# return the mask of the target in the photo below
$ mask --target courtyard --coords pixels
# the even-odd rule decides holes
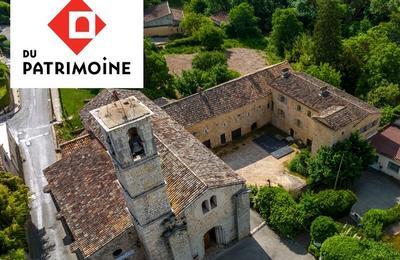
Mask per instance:
[[[290,146],[294,151],[279,158],[275,157],[263,147],[263,143],[258,141],[261,137],[264,142],[272,142],[273,138],[270,136],[284,136],[284,134],[271,127],[267,127],[252,133],[252,134],[215,151],[218,156],[242,177],[245,179],[247,184],[250,185],[265,186],[263,185],[281,186],[287,190],[297,192],[301,190],[305,187],[306,183],[305,179],[290,173],[286,170],[286,165],[295,155],[298,150],[294,144]],[[269,137],[268,139],[264,137]]]

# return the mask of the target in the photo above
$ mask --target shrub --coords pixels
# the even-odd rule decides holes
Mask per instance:
[[[307,226],[318,216],[322,215],[331,217],[337,219],[348,215],[352,207],[357,200],[356,196],[352,191],[348,190],[325,190],[318,193],[314,193],[310,192],[303,194],[298,206],[301,208],[304,220],[304,224]]]
[[[381,239],[383,234],[383,229],[385,225],[391,224],[400,221],[400,204],[386,210],[378,209],[372,209],[366,212],[363,216],[361,223],[363,233],[367,238],[377,240]]]
[[[321,247],[320,254],[323,260],[336,260],[359,259],[400,259],[400,253],[388,245],[378,242],[367,240],[358,240],[357,238],[345,236],[336,235],[325,240]]]
[[[311,239],[311,243],[317,244],[321,244],[328,238],[338,233],[338,230],[337,225],[332,218],[324,216],[319,216],[312,222],[310,232]]]
[[[265,186],[260,188],[255,199],[255,207],[259,212],[262,217],[267,220],[269,218],[272,206],[275,200],[278,195],[285,196],[287,193],[283,188],[279,187],[271,187]]]
[[[248,185],[247,187],[250,191],[249,195],[250,205],[251,207],[255,209],[254,204],[255,206],[255,200],[256,200],[259,189],[258,186],[254,185]]]
[[[194,36],[201,27],[205,25],[213,25],[213,23],[210,18],[207,17],[201,14],[195,13],[185,13],[184,17],[180,25],[186,35],[190,36]]]
[[[219,28],[214,25],[205,25],[201,27],[197,33],[197,36],[203,47],[207,50],[214,50],[221,49],[221,47],[224,42],[224,32]]]
[[[165,48],[167,49],[179,47],[183,46],[194,45],[200,44],[200,42],[197,37],[191,36],[189,37],[188,37],[177,39],[167,44]]]
[[[301,152],[297,154],[296,155],[290,162],[288,166],[288,168],[290,171],[298,173],[304,176],[307,176],[307,172],[308,162],[310,160],[311,156],[311,154],[309,150],[305,149],[303,150],[301,150]]]
[[[193,68],[205,71],[209,70],[214,66],[219,64],[226,65],[227,65],[227,59],[224,53],[215,51],[211,52],[201,52],[196,55],[193,59],[192,64]]]
[[[295,236],[302,228],[302,219],[298,209],[297,205],[293,199],[293,198],[283,197],[277,200],[284,204],[278,205],[273,205],[271,211],[270,217],[268,222],[272,228],[278,231],[279,233],[291,238]]]

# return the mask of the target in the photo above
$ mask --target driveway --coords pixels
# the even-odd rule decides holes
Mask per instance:
[[[306,246],[295,241],[279,237],[275,232],[266,225],[249,237],[240,241],[230,248],[218,254],[216,260],[222,260],[226,259],[233,260],[263,260],[267,259],[280,260],[286,260],[290,259],[301,260],[311,260],[315,258],[307,253]],[[262,220],[257,213],[251,210],[251,228],[253,229],[260,224]]]
[[[356,212],[361,215],[370,209],[374,208],[378,208],[383,209],[392,207],[398,203],[400,203],[400,185],[398,181],[382,173],[368,171],[363,174],[361,178],[356,181],[353,189],[357,195],[358,199],[357,203],[353,206],[352,210]]]

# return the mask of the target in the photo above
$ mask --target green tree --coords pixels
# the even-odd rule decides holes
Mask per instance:
[[[305,28],[313,30],[313,23],[316,16],[316,3],[315,1],[305,0],[292,0],[290,5],[296,9],[299,19],[304,25]]]
[[[306,72],[311,75],[317,78],[334,86],[339,87],[340,87],[341,83],[341,76],[340,72],[326,63],[322,64],[318,65],[320,66],[313,65],[308,68],[307,68]]]
[[[397,0],[371,0],[370,4],[369,11],[372,15],[371,16],[372,20],[374,20],[376,24],[383,21],[387,21],[392,13],[399,12],[400,12],[400,2]]]
[[[227,58],[223,52],[220,52],[214,51],[212,52],[201,52],[196,55],[193,59],[192,64],[193,68],[205,71],[209,70],[214,66],[219,64],[226,65],[227,65]],[[209,65],[212,64],[211,66]]]
[[[400,105],[399,105],[395,107],[390,106],[386,106],[382,108],[381,112],[382,112],[381,122],[381,126],[384,126],[392,122],[393,122],[400,117]]]
[[[230,8],[230,0],[205,0],[207,4],[208,8],[207,12],[214,14],[212,13],[216,13],[220,11],[228,11]]]
[[[389,84],[384,84],[374,89],[368,93],[368,102],[376,107],[393,106],[400,104],[400,89],[399,85],[395,84],[393,84],[387,83]]]
[[[296,40],[293,45],[293,47],[291,51],[287,53],[286,58],[289,62],[296,63],[294,66],[297,69],[301,71],[306,69],[307,67],[312,65],[315,64],[314,49],[314,43],[312,37],[311,37],[304,33],[303,32]]]
[[[272,24],[271,41],[276,47],[278,51],[278,56],[283,56],[285,50],[291,50],[293,46],[295,39],[299,36],[303,29],[302,24],[297,18],[296,10],[293,8],[289,8],[285,9],[278,9],[274,12],[272,20]]]
[[[180,26],[186,35],[190,35],[191,36],[196,35],[196,34],[201,27],[208,25],[212,26],[214,24],[213,23],[210,18],[207,17],[202,14],[194,13],[185,13],[185,15],[183,19],[180,24]]]
[[[203,47],[207,50],[214,50],[221,49],[222,45],[224,42],[224,32],[219,28],[214,25],[207,25],[209,24],[202,26],[199,30],[197,35]]]
[[[176,79],[176,85],[177,89],[182,95],[187,96],[191,95],[195,93],[196,93],[199,88],[203,89],[206,88],[216,85],[216,82],[215,82],[210,78],[208,74],[201,70],[197,69],[193,69],[191,70],[183,71],[182,75]]]
[[[315,55],[317,64],[322,63],[328,63],[332,65],[336,64],[340,57],[342,48],[341,41],[341,24],[340,17],[341,13],[338,6],[338,2],[335,0],[318,0],[318,9],[314,32],[315,51]]]
[[[161,0],[144,0],[144,7],[145,9],[150,7],[161,3]]]
[[[20,257],[27,248],[27,246],[24,228],[29,215],[28,196],[28,188],[23,183],[22,179],[9,173],[0,172],[0,259],[24,259]]]
[[[345,47],[343,49],[343,55],[342,55],[339,67],[342,76],[341,79],[341,88],[345,90],[347,92],[353,95],[356,91],[357,84],[362,71],[361,68],[362,68],[360,59],[353,52],[351,48]]]
[[[2,1],[0,1],[0,24],[3,25],[9,25],[10,23],[10,4],[6,2]]]
[[[307,167],[308,169],[308,163],[311,158],[311,152],[307,149],[302,149],[300,153],[296,154],[296,156],[289,162],[288,167],[288,168],[290,171],[298,173],[304,176],[307,176],[308,172]]]
[[[322,259],[329,260],[337,260],[360,259],[400,259],[400,253],[390,246],[382,243],[368,240],[360,240],[356,238],[346,236],[336,235],[325,240],[321,248],[321,254]]]
[[[196,13],[201,14],[205,14],[206,10],[207,10],[208,6],[205,0],[191,0],[187,5],[187,11]]]
[[[227,26],[227,31],[230,36],[235,37],[241,38],[258,37],[260,36],[260,31],[257,26],[258,18],[254,14],[254,8],[246,2],[245,2],[231,9],[229,13],[229,23]]]
[[[368,59],[365,65],[365,72],[367,76],[368,80],[368,84],[370,88],[376,87],[384,81],[396,84],[400,84],[400,48],[397,44],[390,42],[382,42],[372,49],[368,56]]]
[[[326,239],[335,235],[339,233],[339,231],[337,225],[333,220],[332,218],[324,216],[319,216],[312,222],[310,230],[311,242],[310,241],[309,251],[313,252],[317,257],[319,254],[319,249],[322,244]]]
[[[145,39],[144,42],[144,81],[145,87],[143,91],[147,96],[151,98],[155,98],[163,96],[167,96],[174,97],[174,91],[171,87],[170,82],[171,78],[167,71],[169,71],[164,56],[158,52],[155,46],[149,39]]]

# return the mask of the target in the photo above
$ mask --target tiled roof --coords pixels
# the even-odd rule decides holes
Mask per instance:
[[[167,1],[160,4],[147,8],[144,12],[144,22],[149,22],[171,14],[171,10],[169,7],[168,1]]]
[[[375,148],[377,152],[378,153],[386,156],[394,160],[396,160],[400,162],[400,126],[393,125],[389,125],[373,137],[372,136],[371,142]]]
[[[133,95],[146,105],[154,114],[152,117],[153,131],[157,138],[189,168],[190,172],[194,174],[209,187],[216,187],[244,183],[244,180],[236,174],[233,170],[188,132],[179,124],[170,117],[166,112],[151,101],[140,92],[133,90],[116,90],[120,99],[126,98]],[[103,90],[91,101],[82,109],[80,115],[86,129],[90,130],[102,140],[101,132],[98,125],[90,114],[91,110],[113,102],[113,93],[109,90]]]
[[[109,156],[100,142],[96,139],[85,138],[88,142],[86,146],[75,145],[71,145],[75,150],[59,161],[52,165],[44,171],[50,189],[60,210],[60,213],[64,218],[75,240],[71,246],[72,252],[79,248],[85,257],[89,256],[133,225],[129,215],[125,209],[125,200],[115,174],[114,168]],[[77,143],[81,143],[78,139]]]
[[[262,86],[267,84],[266,79],[257,73],[250,76],[246,76],[224,83],[220,85],[195,94],[168,104],[162,107],[169,115],[179,123],[186,127],[188,127],[197,123],[222,114],[232,111],[271,94],[270,89]]]
[[[114,101],[115,95],[111,90],[104,90],[87,104],[81,112],[82,119],[87,130],[92,131],[98,138],[93,139],[88,135],[80,137],[61,146],[65,157],[45,170],[45,175],[48,180],[50,189],[72,233],[75,240],[72,246],[74,250],[79,248],[85,256],[89,256],[99,249],[132,225],[128,213],[124,210],[126,206],[121,187],[118,185],[111,159],[99,140],[103,139],[100,130],[89,112],[94,109]],[[167,194],[174,212],[179,214],[208,188],[228,185],[245,184],[243,180],[230,168],[172,119],[160,108],[138,91],[126,90],[116,90],[118,97],[122,99],[134,95],[155,113],[152,118],[153,127],[156,145],[160,155],[162,172],[167,183]]]
[[[220,12],[219,12],[215,14],[211,15],[211,17],[210,17],[213,22],[218,25],[218,26],[222,24],[222,22],[228,22],[229,20],[229,16],[227,12],[222,11]]]
[[[60,144],[61,154],[63,158],[69,155],[79,149],[87,146],[91,143],[91,139],[92,139],[89,134],[85,134],[73,140]]]
[[[174,119],[186,127],[189,127],[204,120],[232,111],[267,95],[270,93],[271,88],[275,89],[321,114],[314,117],[317,120],[333,130],[337,130],[351,123],[358,122],[370,114],[375,113],[380,113],[377,109],[349,94],[322,81],[302,73],[294,72],[288,63],[282,63],[262,69],[256,72],[228,82],[202,92],[163,106],[163,109]],[[320,96],[320,89],[325,86],[329,94],[326,96]],[[290,75],[286,78],[282,76],[282,69],[289,69]],[[337,110],[338,106],[343,108]]]

